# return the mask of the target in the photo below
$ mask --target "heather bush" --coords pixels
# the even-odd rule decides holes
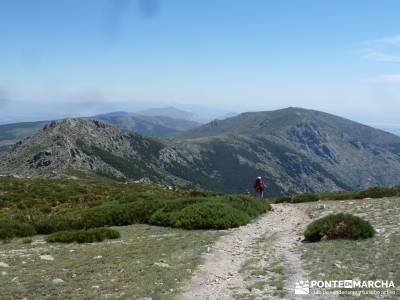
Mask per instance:
[[[1,220],[0,221],[0,240],[4,240],[11,239],[15,237],[25,237],[32,236],[36,234],[35,228],[32,225],[5,219]]]
[[[0,195],[0,212],[4,217],[15,221],[11,223],[7,222],[0,226],[0,239],[10,239],[16,236],[28,236],[36,233],[47,234],[63,231],[63,235],[67,241],[69,234],[64,231],[87,230],[92,228],[138,224],[154,224],[186,228],[225,228],[238,226],[246,223],[271,209],[270,205],[263,199],[240,195],[227,195],[222,193],[196,189],[175,191],[156,185],[126,184],[107,181],[43,179],[16,179],[8,178],[0,178],[0,188],[6,192]],[[214,218],[221,216],[221,220],[205,220],[205,212]],[[197,211],[201,217],[194,216]]]
[[[225,203],[210,202],[202,202],[188,206],[181,210],[176,212],[166,212],[161,209],[152,216],[149,223],[156,225],[177,227],[187,229],[224,229],[241,226],[249,222],[251,218],[248,214]]]
[[[340,238],[351,239],[357,239],[361,238],[363,239],[373,237],[375,233],[375,231],[370,223],[356,216],[349,214],[340,213],[338,214],[331,214],[314,221],[307,226],[304,235],[307,241],[315,242],[321,240],[325,235],[327,239],[336,239]]]
[[[314,202],[319,200],[319,196],[315,194],[308,193],[304,193],[302,194],[296,195],[291,198],[291,203],[295,203],[310,202]]]
[[[102,241],[106,239],[116,239],[120,237],[120,233],[114,229],[104,228],[94,228],[86,230],[70,231],[60,231],[49,235],[44,238],[48,242],[72,243],[74,242],[83,243],[87,243],[98,242]]]

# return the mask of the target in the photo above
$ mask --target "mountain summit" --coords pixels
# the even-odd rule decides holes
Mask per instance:
[[[104,122],[94,119],[87,119],[78,118],[53,121],[46,125],[36,134],[14,145],[10,152],[4,155],[0,165],[1,172],[26,176],[103,176],[119,179],[146,180],[172,184],[175,182],[174,176],[163,171],[161,165],[168,161],[162,158],[167,155],[163,152],[165,145],[156,139],[142,136],[116,127]]]
[[[179,134],[173,138],[166,140],[150,138],[124,130],[98,120],[90,119],[67,119],[49,123],[38,133],[18,143],[8,152],[3,155],[0,164],[0,173],[34,176],[104,176],[123,179],[138,180],[146,178],[152,181],[180,186],[193,186],[229,192],[244,192],[251,189],[253,179],[257,176],[263,176],[267,182],[269,193],[274,195],[308,191],[313,192],[359,189],[378,185],[386,186],[400,183],[400,137],[342,118],[321,112],[296,108],[289,108],[276,111],[244,113],[228,119],[215,121]]]
[[[195,149],[222,162],[218,173],[224,174],[223,185],[233,184],[241,187],[244,178],[263,174],[270,183],[270,189],[280,192],[307,191],[323,191],[364,188],[379,185],[391,185],[400,183],[400,137],[342,118],[322,112],[297,108],[288,108],[275,111],[243,113],[237,116],[220,121],[216,121],[182,133],[178,136],[182,146]]]

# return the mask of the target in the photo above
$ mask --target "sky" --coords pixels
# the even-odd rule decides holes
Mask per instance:
[[[57,117],[70,114],[82,115],[115,110],[133,110],[147,106],[174,104],[180,107],[209,107],[228,112],[271,110],[291,106],[321,110],[378,126],[400,126],[400,17],[400,1],[344,0],[327,1],[313,0],[190,0],[0,0],[0,123]]]

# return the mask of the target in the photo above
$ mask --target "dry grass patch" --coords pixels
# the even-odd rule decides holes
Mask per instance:
[[[10,267],[0,267],[0,283],[1,299],[14,299],[18,298],[37,299],[135,299],[139,297],[149,296],[155,299],[173,299],[179,288],[185,280],[189,278],[201,260],[201,253],[207,249],[222,232],[212,231],[191,231],[142,225],[117,227],[121,234],[121,239],[89,244],[49,244],[44,242],[41,236],[34,236],[31,244],[23,244],[21,239],[15,239],[8,243],[0,245],[0,261]]]

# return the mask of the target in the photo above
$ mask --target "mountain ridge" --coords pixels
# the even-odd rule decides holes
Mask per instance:
[[[379,131],[384,134],[393,137],[398,138],[398,136],[380,129],[375,128],[370,126],[352,121],[348,119],[331,114],[315,110],[306,109],[295,107],[290,107],[272,111],[246,112],[242,113],[236,116],[230,117],[223,120],[215,120],[207,124],[185,131],[186,132],[176,134],[177,137],[194,137],[204,135],[217,135],[213,132],[217,131],[218,134],[228,133],[249,134],[258,134],[259,131],[253,131],[259,129],[269,129],[269,133],[277,131],[287,127],[299,120],[304,121],[307,119],[311,119],[322,116],[325,118],[333,119],[342,123],[355,124],[360,128],[371,131]],[[266,127],[270,124],[274,124],[272,128]],[[239,119],[239,125],[235,124]],[[253,126],[249,126],[250,122]],[[257,127],[253,125],[259,125]]]
[[[153,108],[137,111],[136,113],[140,115],[147,116],[157,117],[158,116],[164,116],[177,119],[181,119],[191,121],[198,121],[199,117],[196,113],[191,112],[175,108],[176,107],[170,106],[165,107]]]
[[[94,116],[89,118],[96,118],[108,122],[121,128],[130,130],[148,136],[162,136],[193,128],[201,124],[193,121],[172,118],[165,116],[147,116],[121,111],[123,112],[113,112]],[[51,119],[46,121],[26,122],[6,124],[0,125],[0,152],[1,148],[5,149],[15,143],[36,133],[46,124],[50,123]]]
[[[308,167],[313,166],[327,173],[312,184],[317,190],[322,188],[317,182],[323,178],[322,183],[331,188],[335,186],[342,189],[352,189],[364,188],[375,185],[391,185],[400,183],[400,138],[395,135],[333,115],[317,111],[297,108],[286,108],[278,111],[247,113],[220,121],[216,121],[176,135],[176,138],[181,140],[183,144],[205,144],[209,138],[223,142],[225,146],[229,145],[233,149],[239,145],[242,138],[246,139],[247,147],[242,145],[241,151],[247,152],[246,157],[254,157],[250,164],[255,166],[268,162],[270,166],[266,165],[260,169],[260,174],[269,169],[270,173],[274,171],[269,167],[279,161],[277,168],[291,164],[293,170],[286,170],[287,178],[293,177],[289,173],[297,173],[296,169],[302,169],[289,157],[284,157],[287,153],[299,160],[308,159]],[[295,176],[294,180],[300,183],[307,178]],[[331,181],[336,182],[333,186]],[[286,177],[281,177],[283,181]],[[252,148],[256,150],[248,150]]]
[[[61,121],[65,125],[63,130],[55,130],[58,125],[50,125],[39,133],[14,146],[0,165],[0,172],[9,174],[16,173],[32,176],[52,176],[52,171],[61,174],[66,172],[66,167],[69,163],[70,169],[88,174],[114,177],[126,180],[139,180],[149,177],[151,181],[185,187],[199,187],[227,192],[244,192],[251,189],[253,179],[257,176],[263,176],[269,184],[269,194],[278,195],[302,192],[321,192],[360,189],[378,185],[386,186],[400,183],[400,137],[342,118],[320,112],[294,108],[288,109],[269,112],[246,113],[220,121],[216,121],[165,139],[153,139],[122,130],[110,124],[91,119],[76,119]],[[58,137],[62,140],[72,141],[61,153],[62,147],[58,147],[55,160],[63,161],[65,165],[49,164],[55,167],[46,166],[47,162],[41,162],[38,168],[32,167],[39,161],[46,160],[48,148],[56,147],[58,140],[53,137]],[[71,156],[77,156],[74,149],[78,149],[85,162],[79,160],[73,164]],[[76,136],[84,137],[80,145]],[[87,162],[93,159],[92,166]]]
[[[161,181],[168,182],[167,174],[162,174],[158,167],[160,160],[160,152],[165,146],[156,139],[142,136],[126,130],[121,129],[96,119],[69,118],[51,122],[45,125],[43,129],[34,135],[14,145],[8,154],[4,154],[0,165],[0,169],[8,173],[29,176],[45,176],[56,177],[75,174],[81,172],[108,176],[118,179],[123,179],[129,177],[124,172],[129,173],[131,179],[139,180],[144,178],[153,177],[153,181]]]

